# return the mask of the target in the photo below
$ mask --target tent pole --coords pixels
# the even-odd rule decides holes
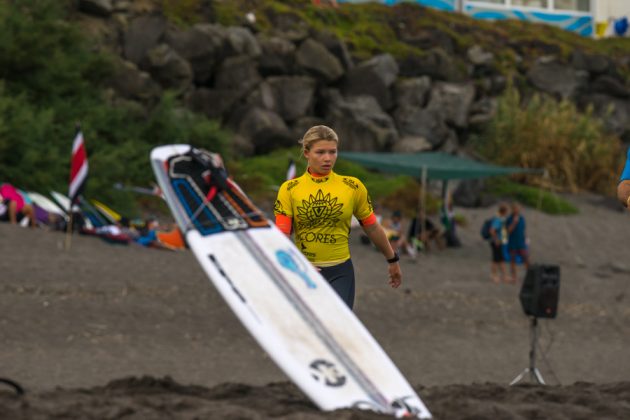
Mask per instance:
[[[444,178],[442,185],[442,203],[441,210],[442,212],[441,217],[443,218],[445,227],[448,230],[450,227],[449,210],[448,205],[449,207],[449,203],[448,180]]]
[[[419,216],[417,219],[418,222],[416,226],[416,232],[419,226],[420,227],[420,231],[424,231],[425,226],[426,214],[425,208],[426,206],[426,197],[427,171],[427,167],[423,166],[422,170],[421,179],[421,188],[419,202],[419,207],[420,211]],[[427,248],[427,244],[424,244],[424,248],[425,252]]]

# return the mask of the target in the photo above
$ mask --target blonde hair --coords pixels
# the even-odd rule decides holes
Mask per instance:
[[[302,146],[302,152],[310,150],[311,145],[316,142],[322,140],[333,141],[337,143],[339,142],[338,137],[334,130],[324,125],[318,125],[314,126],[307,130],[303,137],[299,142]]]

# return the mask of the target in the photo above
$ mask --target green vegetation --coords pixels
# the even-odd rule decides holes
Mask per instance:
[[[216,123],[184,109],[174,94],[166,93],[157,104],[148,109],[142,104],[113,98],[102,89],[116,62],[105,54],[95,52],[92,45],[72,22],[70,12],[76,6],[72,0],[19,0],[0,3],[0,181],[10,181],[23,188],[45,192],[52,189],[67,191],[70,151],[76,123],[80,123],[86,140],[90,169],[86,195],[103,200],[118,210],[130,213],[137,198],[113,189],[112,184],[147,185],[154,179],[148,160],[149,150],[156,145],[178,142],[187,142],[222,153],[239,182],[258,199],[273,200],[276,187],[283,181],[288,158],[293,157],[298,164],[298,172],[305,170],[298,148],[236,161],[230,160],[229,135]],[[536,56],[551,52],[567,59],[575,49],[616,59],[627,54],[630,40],[620,38],[597,41],[546,25],[533,25],[515,21],[493,22],[477,21],[461,14],[446,13],[412,4],[402,4],[392,7],[376,4],[351,5],[343,4],[337,9],[313,6],[310,0],[238,0],[207,2],[196,0],[154,0],[173,24],[192,25],[208,10],[221,24],[241,24],[247,11],[255,12],[257,29],[263,32],[278,29],[274,24],[279,16],[289,17],[282,22],[333,32],[346,42],[354,58],[360,60],[386,51],[399,58],[422,54],[445,39],[452,44],[456,56],[461,56],[471,45],[479,45],[496,55],[497,69],[506,75],[520,75]],[[618,140],[606,135],[601,124],[590,112],[579,113],[571,103],[535,95],[524,102],[515,89],[509,89],[500,102],[497,117],[475,143],[485,156],[497,163],[548,169],[551,180],[570,191],[585,189],[608,193],[619,171],[621,156]],[[409,177],[388,177],[367,171],[360,166],[339,160],[336,171],[361,178],[376,201],[388,206],[413,208],[418,199],[418,184]],[[525,188],[512,184],[509,189],[528,205],[532,205]],[[625,63],[615,67],[621,74],[630,74]],[[436,207],[437,200],[429,197],[429,207]]]
[[[133,212],[132,197],[112,189],[115,182],[134,185],[148,185],[153,179],[148,157],[152,146],[180,141],[185,141],[229,155],[227,134],[215,123],[181,108],[173,95],[166,94],[156,106],[147,113],[144,108],[134,103],[108,100],[101,87],[112,68],[108,57],[94,53],[88,40],[83,39],[76,26],[68,24],[67,3],[54,0],[22,0],[15,2],[0,2],[0,182],[9,181],[24,189],[46,192],[52,189],[67,191],[72,143],[76,123],[80,123],[84,134],[90,167],[86,195],[108,202],[119,211]]]
[[[185,26],[197,23],[199,23],[199,10],[201,6],[201,0],[162,0],[162,8],[164,15],[169,21],[181,26]]]
[[[519,92],[514,88],[509,88],[499,101],[496,115],[483,134],[472,142],[483,156],[496,163],[527,168],[544,168],[555,185],[573,192],[588,190],[611,195],[617,177],[621,169],[623,155],[619,139],[605,132],[601,121],[593,116],[590,109],[583,113],[579,112],[574,104],[566,100],[559,102],[543,95],[535,95],[523,104]]]
[[[409,2],[390,6],[374,3],[353,4],[343,3],[337,8],[314,6],[311,0],[233,0],[212,3],[218,22],[227,25],[242,23],[244,11],[253,11],[257,17],[256,28],[262,32],[271,32],[277,29],[272,23],[274,17],[281,15],[290,16],[292,21],[304,23],[315,29],[333,32],[346,42],[351,53],[358,60],[365,59],[379,53],[389,53],[398,58],[403,58],[412,55],[423,56],[429,48],[440,47],[443,41],[451,45],[458,56],[464,53],[473,45],[478,45],[495,55],[497,69],[506,75],[514,75],[527,68],[533,60],[543,55],[556,54],[567,61],[576,49],[592,54],[600,54],[613,59],[625,57],[630,46],[630,38],[616,38],[597,40],[579,35],[550,25],[529,23],[516,20],[490,21],[476,20],[464,14],[444,12]],[[630,67],[622,59],[615,69],[630,78]]]
[[[568,201],[560,197],[556,194],[550,192],[541,187],[533,187],[513,182],[506,178],[500,177],[491,179],[486,184],[487,192],[498,197],[509,200],[515,200],[526,206],[539,210],[548,214],[557,215],[563,215],[578,214],[578,209]]]

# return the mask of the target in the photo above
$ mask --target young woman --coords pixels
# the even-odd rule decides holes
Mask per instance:
[[[400,287],[402,279],[399,258],[392,248],[384,231],[376,219],[367,190],[360,180],[356,178],[337,174],[332,170],[336,161],[339,140],[337,134],[327,126],[320,125],[312,127],[306,132],[301,141],[303,154],[308,164],[307,171],[300,177],[284,182],[280,188],[274,208],[277,227],[289,236],[293,230],[296,245],[311,263],[315,265],[349,307],[353,307],[355,291],[354,272],[348,245],[351,219],[353,215],[359,220],[365,233],[382,253],[387,261],[389,274],[389,284],[394,288]]]

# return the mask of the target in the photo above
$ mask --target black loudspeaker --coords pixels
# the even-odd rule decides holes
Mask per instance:
[[[528,270],[519,295],[520,301],[526,315],[542,318],[556,318],[559,296],[560,276],[560,267],[553,265],[532,265]]]

